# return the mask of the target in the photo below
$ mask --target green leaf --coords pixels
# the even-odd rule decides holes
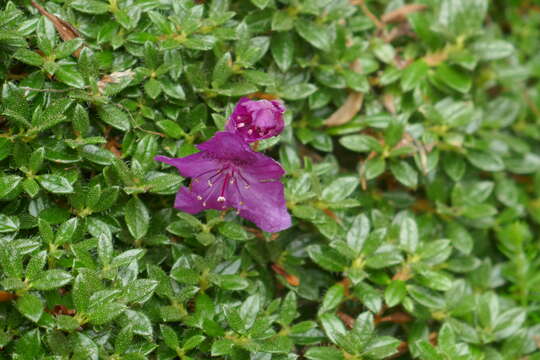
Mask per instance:
[[[321,196],[322,199],[329,202],[335,202],[343,200],[353,193],[359,183],[358,177],[353,176],[339,178],[333,181],[323,189]]]
[[[502,160],[499,156],[492,152],[476,151],[469,151],[467,154],[467,158],[471,163],[471,164],[480,169],[485,171],[494,172],[500,171],[504,170],[504,164]]]
[[[27,359],[37,359],[43,357],[40,335],[39,329],[36,328],[25,332],[17,341],[15,347],[15,352],[20,358]]]
[[[367,240],[370,230],[370,224],[369,220],[366,215],[360,214],[355,218],[348,231],[346,236],[346,240],[349,247],[355,251],[355,255],[358,256],[364,247],[365,241]]]
[[[23,179],[19,176],[13,175],[8,175],[4,176],[0,176],[0,198],[2,198],[8,195],[9,194],[14,190],[15,190],[22,180]]]
[[[13,147],[11,142],[6,138],[0,138],[0,161],[4,159],[9,156]]]
[[[338,283],[329,288],[324,296],[321,306],[318,313],[324,313],[332,310],[338,307],[344,298],[345,294],[345,289],[343,285]]]
[[[327,246],[315,245],[311,245],[307,250],[309,255],[313,261],[326,270],[334,272],[340,272],[344,270],[347,265],[347,260],[336,251],[332,249]]]
[[[107,104],[98,107],[98,113],[101,120],[115,128],[122,131],[128,131],[131,126],[128,115],[125,112],[114,105]]]
[[[233,346],[234,348],[234,342],[233,344],[232,340],[226,339],[219,339],[215,341],[212,343],[211,354],[213,356],[218,356],[227,355],[231,353]]]
[[[112,239],[108,236],[106,236],[103,234],[98,237],[97,251],[98,249],[98,257],[100,261],[103,265],[109,265],[112,259],[113,253],[113,248]]]
[[[369,152],[371,151],[382,152],[382,147],[380,143],[376,139],[371,136],[358,134],[359,135],[350,135],[340,138],[339,142],[346,148],[353,151],[362,153],[363,152]]]
[[[83,40],[80,38],[75,38],[63,42],[55,49],[56,57],[57,59],[64,58],[72,54],[73,53],[83,45]]]
[[[443,0],[440,5],[438,14],[437,15],[435,28],[441,30],[449,36],[455,38],[461,35],[473,35],[480,27],[485,17],[488,7],[488,0]]]
[[[471,78],[468,74],[463,71],[460,71],[450,66],[445,63],[439,65],[435,74],[435,78],[439,81],[444,83],[454,90],[464,94],[470,91],[472,84]]]
[[[226,51],[219,59],[214,67],[212,77],[212,82],[214,87],[222,87],[233,74],[232,64],[233,65],[231,53]]]
[[[302,84],[297,84],[289,86],[281,90],[280,94],[283,99],[290,100],[298,100],[303,99],[309,96],[314,93],[318,89],[315,85],[307,83],[300,83]]]
[[[300,19],[295,22],[295,27],[298,34],[312,45],[317,48],[326,52],[330,51],[331,47],[332,40],[331,35],[331,30],[327,27],[319,25],[314,22],[309,21],[302,19]]]
[[[80,152],[83,157],[91,162],[101,165],[110,165],[114,162],[115,157],[111,152],[105,149],[98,147],[94,145],[86,145],[79,149]]]
[[[325,313],[320,316],[320,321],[325,332],[327,336],[332,342],[336,343],[338,342],[338,338],[345,334],[346,330],[344,325],[342,321],[335,315],[330,313]]]
[[[273,31],[287,31],[291,30],[294,26],[295,18],[288,13],[288,11],[277,10],[273,12],[271,27]]]
[[[286,72],[289,69],[293,62],[295,50],[294,41],[293,35],[289,32],[280,32],[273,35],[271,39],[271,52],[274,59],[279,68],[282,72]]]
[[[58,288],[63,286],[69,283],[72,279],[71,274],[65,271],[58,269],[54,269],[45,271],[38,276],[31,284],[32,288],[39,290],[49,290]]]
[[[456,182],[460,180],[464,176],[466,169],[466,163],[463,158],[463,157],[452,154],[445,154],[443,158],[443,163],[444,169],[447,174],[450,178]]]
[[[155,99],[159,96],[162,90],[161,85],[159,81],[153,78],[150,78],[144,85],[144,89],[146,93],[150,98]]]
[[[385,291],[384,295],[385,301],[388,307],[393,307],[399,304],[403,300],[407,293],[406,289],[405,282],[398,280],[393,280],[388,286]]]
[[[415,343],[415,347],[419,353],[421,359],[424,360],[442,360],[445,358],[439,354],[433,345],[424,339],[421,339]]]
[[[400,227],[400,231],[399,238],[401,247],[406,251],[410,253],[414,253],[418,245],[419,241],[419,234],[417,225],[415,220],[409,217],[403,219]]]
[[[297,308],[297,298],[296,293],[291,291],[287,294],[283,300],[280,310],[279,315],[280,323],[285,325],[289,325],[298,315]]]
[[[125,218],[128,229],[132,236],[137,240],[143,238],[146,234],[149,228],[150,216],[146,207],[142,201],[136,197],[132,197],[128,202],[125,207]]]
[[[17,299],[16,303],[16,307],[19,312],[26,317],[32,321],[35,322],[39,321],[44,311],[44,307],[40,299],[36,296],[30,293],[27,293]]]
[[[4,214],[0,214],[0,233],[5,233],[18,231],[19,230],[20,222],[18,218],[14,216],[8,216]]]
[[[112,263],[111,261],[111,266],[116,267],[124,266],[129,264],[134,261],[141,259],[144,255],[145,254],[145,250],[141,249],[129,249],[131,250],[127,250],[113,258]]]
[[[231,222],[225,222],[219,226],[219,233],[227,238],[240,241],[244,241],[250,238],[249,234],[244,229],[241,225]]]
[[[111,303],[99,304],[91,309],[88,313],[88,318],[91,324],[96,325],[102,325],[110,322],[122,314],[126,308],[126,306],[119,303],[113,302]]]
[[[172,98],[180,100],[184,100],[185,98],[185,94],[184,89],[180,83],[178,82],[171,81],[171,80],[167,78],[165,79],[160,80],[161,88],[165,94]]]
[[[255,321],[262,306],[262,299],[260,295],[256,294],[248,297],[243,303],[239,310],[239,315],[242,320],[244,324],[244,329],[251,329]]]
[[[489,61],[501,59],[511,56],[515,53],[515,49],[513,44],[509,42],[502,40],[480,39],[475,42],[472,46],[472,50],[474,53],[480,60]]]
[[[199,50],[203,50],[203,51],[212,49],[216,41],[216,38],[210,35],[194,35],[189,38],[183,43],[184,46],[190,49]]]
[[[413,63],[404,69],[401,81],[401,87],[403,91],[409,91],[415,88],[420,85],[422,81],[428,73],[429,67],[423,60],[418,60]]]
[[[263,36],[259,36],[251,39],[242,46],[237,46],[236,57],[236,61],[244,67],[248,67],[252,66],[260,60],[264,55],[267,51],[270,45],[270,38]]]
[[[343,352],[335,348],[331,347],[313,347],[308,349],[305,355],[306,358],[312,360],[340,360],[345,359]]]
[[[370,180],[375,178],[382,174],[386,169],[386,164],[385,160],[381,157],[374,157],[376,158],[369,159],[366,161],[365,166],[365,176],[366,180]]]
[[[40,175],[36,177],[41,186],[47,190],[53,193],[60,194],[66,194],[71,193],[74,191],[73,187],[67,178],[59,175],[45,174],[47,175]]]
[[[78,359],[99,360],[99,351],[98,347],[94,341],[87,336],[79,332],[74,336],[73,343],[74,343],[73,348],[73,358]]]
[[[249,286],[249,281],[246,279],[238,275],[218,275],[211,280],[219,287],[226,290],[243,290]]]
[[[420,277],[420,283],[432,289],[443,291],[447,291],[451,289],[453,283],[451,277],[439,271],[434,271],[420,266],[417,270]]]
[[[42,272],[47,260],[47,251],[44,250],[39,252],[31,257],[26,267],[25,276],[27,280],[32,280],[38,276]]]
[[[76,232],[78,225],[78,218],[72,218],[61,225],[58,229],[56,236],[55,243],[59,245],[70,243]]]
[[[86,83],[83,76],[76,66],[65,65],[59,67],[55,72],[55,76],[57,79],[65,84],[78,89],[81,89],[85,87]]]
[[[418,175],[416,170],[410,165],[405,161],[397,161],[391,163],[390,168],[392,173],[396,178],[399,182],[408,187],[412,188],[416,188],[418,181]]]
[[[80,323],[74,317],[66,315],[59,315],[56,320],[57,320],[57,325],[59,329],[69,332],[72,332],[80,328]]]
[[[177,348],[179,348],[179,343],[178,338],[176,332],[170,327],[166,325],[162,324],[160,326],[161,333],[165,343],[169,348],[176,351]]]
[[[35,66],[39,66],[43,65],[44,61],[44,59],[37,53],[33,51],[25,49],[18,49],[13,55],[14,58],[24,63]]]
[[[408,294],[416,301],[422,305],[427,307],[431,309],[442,309],[444,306],[444,300],[433,292],[427,289],[414,285],[408,285],[407,290]]]
[[[252,3],[260,9],[262,9],[266,8],[270,1],[271,0],[251,0]]]
[[[40,189],[40,187],[36,181],[28,178],[23,181],[22,186],[24,190],[29,196],[33,198],[34,197],[39,193]]]
[[[103,14],[109,11],[109,5],[105,2],[100,1],[96,0],[76,0],[72,2],[71,1],[70,6],[79,11],[84,13],[93,14]]]
[[[156,123],[157,125],[160,129],[162,131],[168,136],[176,139],[180,139],[184,134],[184,132],[180,126],[175,122],[171,120],[165,119],[167,120],[163,120]]]
[[[379,336],[369,343],[369,344],[364,350],[367,355],[379,359],[384,359],[398,352],[398,346],[400,345],[401,341],[395,338],[388,336]]]
[[[154,280],[144,279],[136,279],[129,283],[125,290],[125,300],[130,303],[135,303],[142,304],[148,301],[152,296],[154,292],[158,285],[158,282]]]

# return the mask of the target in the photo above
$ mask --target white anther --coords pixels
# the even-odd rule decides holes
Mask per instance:
[[[208,186],[211,187],[214,185],[212,183],[209,179],[208,181]]]
[[[225,202],[226,199],[224,198],[226,197],[220,196],[217,198],[218,203],[219,202]]]
[[[250,187],[250,185],[244,185],[245,190],[246,189],[249,189]]]
[[[253,132],[253,131],[254,130],[250,129],[247,131],[250,136]]]
[[[245,126],[245,123],[241,122],[243,123],[238,123],[237,126],[237,128],[241,128]]]
[[[196,198],[199,200],[202,200],[203,198],[199,195],[198,194]]]
[[[207,205],[206,201],[205,201],[202,203],[203,207],[206,207]]]

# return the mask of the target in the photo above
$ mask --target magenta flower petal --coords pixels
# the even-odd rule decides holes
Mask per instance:
[[[265,182],[255,181],[257,179],[247,178],[252,181],[253,186],[249,196],[243,197],[244,202],[239,209],[239,215],[253,222],[260,228],[268,232],[278,232],[291,227],[291,217],[287,210],[284,195],[284,189],[282,184],[277,180]]]
[[[195,214],[205,209],[204,208],[201,203],[201,202],[197,200],[194,194],[186,187],[181,187],[176,195],[174,207],[178,209],[191,214]]]
[[[170,158],[163,156],[156,156],[155,159],[157,161],[163,162],[176,167],[179,171],[182,176],[187,177],[191,177],[195,176],[201,172],[201,170],[204,171],[210,170],[219,166],[212,158],[205,157],[203,153],[197,153],[181,158]]]
[[[212,159],[226,160],[224,159],[236,160],[251,161],[255,153],[249,146],[248,144],[243,141],[241,137],[235,134],[232,137],[230,132],[217,132],[212,138],[207,141],[196,146],[201,152],[202,156],[208,159]]]
[[[226,130],[240,134],[247,143],[252,142],[268,138],[279,135],[283,131],[284,125],[283,114],[285,111],[285,107],[281,101],[277,100],[253,100],[246,98],[241,98],[237,104],[226,125]]]
[[[197,146],[201,152],[182,158],[171,158],[159,156],[155,160],[176,166],[182,176],[191,178],[190,187],[182,187],[177,194],[175,205],[177,209],[193,214],[206,209],[224,210],[230,208],[236,209],[239,215],[253,222],[263,230],[270,232],[280,231],[291,226],[291,219],[286,207],[283,184],[279,180],[284,174],[283,168],[274,160],[262,154],[254,152],[239,134],[230,132],[217,132],[213,138]]]

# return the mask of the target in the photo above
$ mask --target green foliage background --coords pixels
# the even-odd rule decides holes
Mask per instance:
[[[539,145],[540,9],[533,1],[419,0],[426,7],[393,22],[389,14],[407,4],[404,0],[349,1],[345,0],[53,0],[39,4],[80,31],[80,38],[63,41],[52,23],[28,1],[0,2],[0,359],[232,359],[236,360],[485,359],[540,359],[537,349],[540,335],[540,264],[538,232],[540,217],[540,150]],[[194,146],[221,129],[238,98],[258,91],[285,99],[287,128],[280,138],[263,142],[259,148],[282,162],[288,173],[284,181],[294,227],[279,234],[265,234],[232,213],[206,212],[195,217],[172,209],[174,194],[184,180],[171,168],[152,160],[156,154],[180,157],[195,152]],[[364,96],[361,110],[350,122],[326,127],[324,121],[352,96]],[[84,44],[79,57],[73,55]],[[374,22],[366,8],[379,20]]]

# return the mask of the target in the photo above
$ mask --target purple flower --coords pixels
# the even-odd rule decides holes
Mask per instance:
[[[234,207],[239,215],[251,221],[264,231],[275,232],[283,230],[291,226],[291,219],[286,207],[283,184],[279,180],[284,174],[284,170],[278,162],[260,153],[254,152],[239,134],[228,132],[218,132],[209,140],[196,146],[201,152],[181,158],[170,158],[158,155],[155,160],[175,166],[181,175],[192,179],[189,187],[183,187],[178,191],[175,202],[175,207],[180,210],[194,214],[206,209],[223,210]]]
[[[285,108],[282,102],[278,100],[253,100],[244,97],[240,99],[226,125],[226,130],[240,134],[244,140],[249,143],[279,135],[282,131],[284,127],[283,113],[285,112]]]

